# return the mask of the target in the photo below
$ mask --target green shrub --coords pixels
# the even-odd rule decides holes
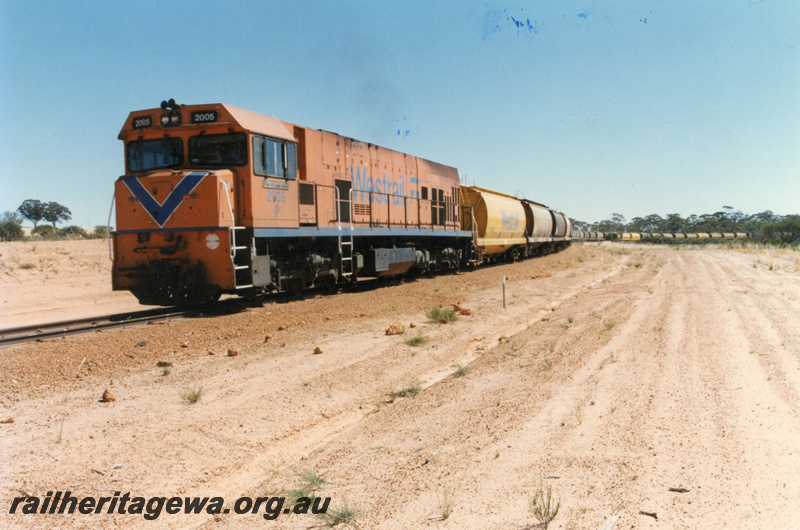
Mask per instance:
[[[12,220],[0,222],[0,240],[5,241],[16,241],[24,239],[24,232],[20,224]]]
[[[763,241],[780,246],[789,246],[800,242],[800,218],[795,218],[795,216],[791,216],[783,221],[766,225],[763,230]]]
[[[108,227],[105,225],[98,225],[94,227],[94,231],[89,235],[90,238],[95,239],[106,239],[108,236]]]
[[[88,237],[85,231],[80,227],[73,225],[62,228],[58,232],[58,236],[67,239],[84,239]]]
[[[40,225],[33,228],[31,235],[43,239],[52,239],[57,235],[58,231],[56,228],[50,225]]]

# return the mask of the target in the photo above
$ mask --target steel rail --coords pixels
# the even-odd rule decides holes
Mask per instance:
[[[168,307],[139,311],[66,320],[0,329],[0,349],[10,346],[36,341],[40,342],[50,339],[65,338],[70,336],[162,321],[168,321],[172,318],[180,318],[189,315],[221,315],[240,311],[247,307],[262,307],[264,303],[281,303],[309,297],[332,295],[340,290],[359,292],[370,290],[389,283],[395,283],[402,280],[395,277],[383,277],[379,278],[360,279],[356,283],[338,286],[332,290],[319,290],[315,289],[293,296],[286,293],[272,293],[250,301],[240,298],[230,298],[211,304],[184,308]]]
[[[28,342],[57,338],[63,338],[68,336],[160,321],[183,316],[196,309],[175,310],[177,308],[161,308],[157,309],[98,316],[7,328],[0,330],[0,348]]]

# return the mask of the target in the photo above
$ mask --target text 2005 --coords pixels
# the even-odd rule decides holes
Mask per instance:
[[[281,190],[273,190],[269,189],[267,195],[267,203],[285,203],[286,198],[285,195],[285,191]]]

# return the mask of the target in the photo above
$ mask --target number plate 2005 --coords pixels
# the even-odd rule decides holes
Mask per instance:
[[[152,126],[152,117],[148,115],[146,116],[137,116],[132,119],[132,124],[134,129],[139,129],[148,128]]]
[[[191,113],[191,123],[212,123],[218,121],[218,114],[216,110],[209,110],[205,111],[195,111]]]

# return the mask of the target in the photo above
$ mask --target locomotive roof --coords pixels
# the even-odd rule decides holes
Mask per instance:
[[[181,108],[193,111],[199,111],[217,109],[221,108],[230,115],[237,124],[248,131],[279,139],[296,142],[297,140],[292,133],[290,127],[279,119],[239,108],[229,105],[216,103],[218,104],[186,105],[182,105]],[[131,112],[125,125],[119,135],[119,139],[124,139],[124,134],[130,130],[130,117],[141,115],[146,112],[150,112],[157,116],[164,111],[159,108],[147,110]]]
[[[228,105],[222,104],[222,105],[242,127],[250,131],[273,137],[294,142],[298,141],[284,123],[276,118],[260,114]]]

